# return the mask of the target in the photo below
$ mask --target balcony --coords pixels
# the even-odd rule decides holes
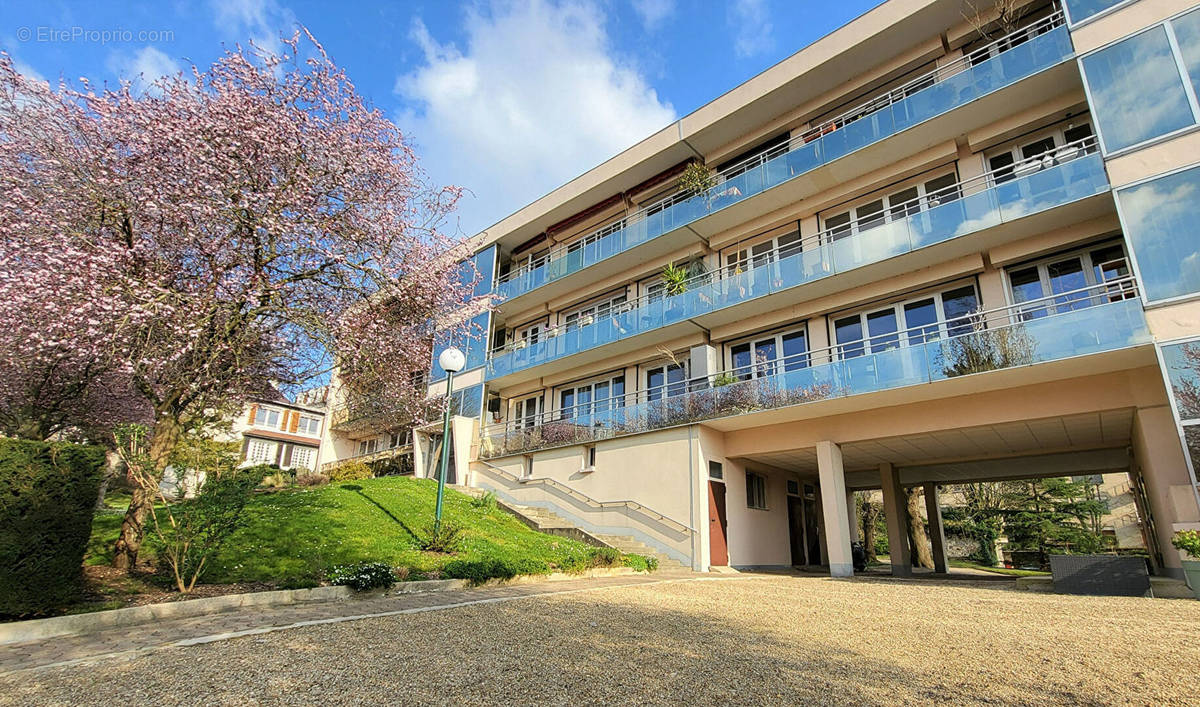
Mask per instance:
[[[977,233],[998,231],[998,227],[1027,221],[1037,230],[1060,225],[1046,220],[1052,211],[1069,204],[1078,204],[1110,189],[1094,138],[1088,138],[1014,165],[1011,176],[983,175],[894,208],[886,218],[893,220],[873,223],[856,222],[844,230],[826,231],[731,268],[726,267],[687,282],[676,296],[632,300],[612,315],[590,324],[570,329],[528,345],[522,339],[491,352],[486,376],[490,382],[610,344],[658,331],[663,340],[678,333],[667,329],[690,321],[708,328],[742,317],[750,301],[760,311],[792,289],[852,271],[860,272],[866,280],[889,276],[886,272],[873,273],[867,266]],[[963,249],[987,244],[962,242]]]
[[[648,206],[581,239],[564,255],[544,258],[497,281],[495,292],[510,304],[529,293],[604,262],[608,265],[598,276],[612,275],[632,265],[615,258],[651,241],[658,247],[639,247],[636,258],[643,260],[674,250],[696,237],[686,226],[705,235],[733,226],[742,215],[736,204],[761,213],[805,196],[783,190],[769,203],[758,203],[756,198],[790,181],[798,191],[814,191],[798,177],[815,174],[820,168],[950,112],[1063,63],[1074,54],[1061,12],[1057,12],[933,71],[824,122],[768,152],[731,167],[717,175],[717,185],[702,195],[677,194]],[[930,126],[930,134],[906,141],[908,155],[920,144],[931,144],[995,119],[996,110],[1007,114],[1046,99],[1036,90],[979,108],[971,121],[955,119],[955,125]],[[903,155],[881,154],[873,165],[864,163],[862,172],[891,163]],[[1064,90],[1066,77],[1046,77],[1047,89]],[[543,292],[544,299],[564,293],[572,288],[565,282],[553,292]],[[1069,80],[1080,81],[1076,71]]]
[[[1021,368],[1036,370],[1039,366],[1133,348],[1151,342],[1133,278],[1126,278],[937,324],[774,360],[763,360],[749,366],[639,392],[489,426],[482,433],[481,456],[491,458],[583,443],[692,423],[736,418],[744,425],[766,424],[772,421],[759,413],[926,385],[938,385],[949,395],[946,383],[952,379],[974,380]],[[1030,372],[1022,382],[1032,382],[1038,377]]]

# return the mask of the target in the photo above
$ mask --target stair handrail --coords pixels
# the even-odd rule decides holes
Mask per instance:
[[[683,530],[692,533],[697,532],[694,528],[657,511],[639,502],[631,500],[613,501],[598,501],[574,489],[567,485],[550,478],[524,478],[483,460],[477,460],[479,464],[485,467],[490,471],[523,485],[529,485],[536,484],[548,486],[560,492],[601,509],[622,507],[628,509],[638,511],[650,516],[656,517],[658,521],[677,526]]]

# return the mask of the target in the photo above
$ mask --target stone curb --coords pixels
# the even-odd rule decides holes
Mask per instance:
[[[32,641],[56,637],[90,634],[105,630],[160,621],[197,617],[253,607],[270,607],[309,603],[466,589],[473,587],[465,579],[399,582],[391,590],[357,593],[349,587],[331,586],[302,589],[256,592],[162,603],[82,614],[4,623],[0,623],[0,645]],[[620,576],[634,573],[633,568],[596,568],[580,574],[523,575],[509,580],[490,580],[476,587],[490,587],[587,578]]]

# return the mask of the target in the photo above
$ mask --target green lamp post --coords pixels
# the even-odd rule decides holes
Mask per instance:
[[[452,383],[455,373],[462,370],[465,365],[465,354],[453,346],[442,351],[438,358],[439,365],[447,374],[446,405],[444,413],[441,456],[439,468],[434,530],[435,534],[439,532],[442,515],[445,484],[448,471],[450,436],[450,428]]]

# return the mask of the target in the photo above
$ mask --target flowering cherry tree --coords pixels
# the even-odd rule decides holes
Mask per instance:
[[[19,335],[0,334],[3,355],[34,378],[56,359],[67,381],[106,396],[123,383],[122,396],[145,405],[154,424],[148,453],[159,476],[179,438],[273,383],[299,384],[340,365],[340,381],[351,388],[376,390],[396,416],[418,417],[426,411],[425,391],[410,375],[428,365],[433,325],[472,301],[471,286],[460,274],[467,247],[440,230],[461,190],[426,186],[410,146],[393,123],[365,102],[312,36],[304,31],[285,41],[279,55],[252,46],[228,52],[209,68],[162,79],[140,93],[128,81],[113,89],[53,87],[20,76],[6,56],[0,60],[0,195],[11,215],[0,223],[0,329],[22,327]],[[114,565],[134,565],[154,488],[138,488],[134,494],[116,548]],[[104,373],[97,378],[84,375],[93,360]]]

